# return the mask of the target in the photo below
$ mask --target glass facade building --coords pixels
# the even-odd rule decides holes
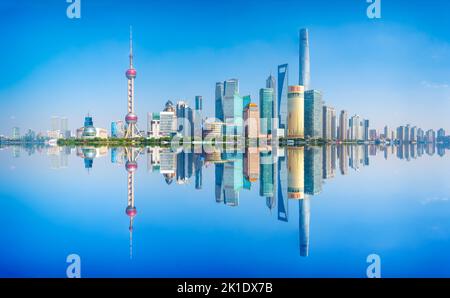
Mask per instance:
[[[304,101],[305,109],[304,114],[305,112],[304,118],[305,136],[312,138],[320,138],[323,136],[322,117],[323,100],[322,93],[317,90],[309,90],[305,92]]]

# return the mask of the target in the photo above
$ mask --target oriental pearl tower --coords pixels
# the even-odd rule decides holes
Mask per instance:
[[[124,137],[127,138],[133,138],[137,136],[141,136],[136,124],[137,124],[138,117],[134,112],[134,82],[137,73],[133,65],[133,52],[132,33],[132,29],[130,25],[130,45],[129,64],[130,62],[129,68],[126,72],[126,76],[128,80],[128,112],[125,119],[127,126]]]

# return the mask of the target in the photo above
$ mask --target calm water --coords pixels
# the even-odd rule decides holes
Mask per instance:
[[[81,257],[81,277],[366,277],[367,255],[375,253],[381,257],[381,275],[385,277],[450,277],[450,185],[448,181],[450,174],[449,152],[439,147],[410,145],[398,147],[364,146],[281,149],[270,151],[253,149],[243,153],[232,152],[188,153],[158,148],[132,149],[33,147],[5,147],[0,151],[1,169],[0,219],[2,227],[0,253],[0,277],[66,277],[66,257],[73,252]]]

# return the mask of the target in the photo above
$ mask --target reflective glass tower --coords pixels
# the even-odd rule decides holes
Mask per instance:
[[[310,90],[310,67],[309,44],[309,38],[308,29],[304,28],[300,30],[299,39],[299,85],[304,86],[305,90]]]

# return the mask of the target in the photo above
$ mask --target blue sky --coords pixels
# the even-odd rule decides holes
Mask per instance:
[[[298,30],[304,26],[310,29],[312,86],[323,91],[326,103],[370,119],[375,127],[380,128],[386,124],[393,126],[409,123],[426,128],[450,127],[450,121],[447,115],[450,105],[450,21],[448,17],[450,6],[446,1],[381,1],[382,19],[372,21],[366,17],[366,0],[332,1],[236,1],[131,1],[81,0],[81,19],[73,20],[66,18],[67,3],[63,0],[32,1],[22,0],[0,3],[0,36],[2,43],[0,61],[4,71],[0,75],[0,133],[9,134],[13,126],[43,130],[50,129],[50,116],[68,116],[71,129],[82,126],[83,116],[88,112],[94,115],[94,125],[108,128],[111,120],[123,119],[126,111],[126,80],[124,73],[128,64],[128,27],[133,24],[135,44],[135,63],[138,73],[136,81],[136,105],[141,127],[145,128],[146,111],[159,111],[167,100],[184,99],[193,104],[194,95],[203,95],[205,108],[209,115],[213,115],[214,82],[234,77],[239,78],[242,95],[250,94],[257,101],[258,88],[264,87],[266,77],[271,73],[275,74],[277,64],[290,63],[290,84],[296,84],[298,79]]]

